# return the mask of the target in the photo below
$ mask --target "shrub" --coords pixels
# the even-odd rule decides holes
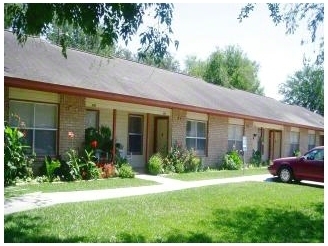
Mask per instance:
[[[129,164],[127,158],[123,157],[122,157],[118,155],[119,156],[116,156],[115,164],[118,170],[122,165],[126,164]]]
[[[294,150],[293,152],[293,156],[297,157],[301,157],[301,153],[300,150]]]
[[[187,150],[182,148],[181,144],[175,143],[171,148],[171,149],[167,155],[164,159],[164,171],[167,172],[175,172],[180,173],[185,171],[185,163],[188,157],[188,152]]]
[[[184,148],[182,148],[181,144],[175,143],[163,161],[164,171],[167,172],[174,172],[178,173],[187,172],[195,172],[201,169],[201,162],[200,158],[198,158],[193,150],[188,150]]]
[[[190,159],[186,162],[186,171],[192,172],[196,172],[200,170],[201,166],[201,159],[198,157],[192,155],[191,157],[190,155]]]
[[[185,171],[188,172],[197,172],[201,167],[201,161],[199,157],[197,157],[195,152],[193,151],[195,150],[186,150],[186,156],[184,165],[185,167]]]
[[[55,177],[59,177],[61,181],[72,181],[74,180],[72,175],[70,171],[71,171],[70,167],[66,161],[60,158],[58,159],[60,163],[60,167],[55,169],[54,174]]]
[[[176,173],[183,173],[185,171],[185,167],[183,161],[179,159],[178,159],[175,164],[175,169]]]
[[[261,157],[261,153],[262,152],[258,151],[253,150],[253,153],[251,158],[250,159],[250,164],[251,164],[257,167],[261,166],[262,162]]]
[[[73,149],[72,149],[67,152],[68,158],[68,159],[67,163],[69,167],[69,171],[72,178],[72,180],[77,180],[81,179],[80,167],[79,166],[81,162],[81,160],[79,157],[77,152]]]
[[[55,172],[57,168],[59,168],[61,164],[59,160],[52,160],[50,156],[46,156],[45,159],[46,173],[49,181],[52,182],[56,176],[55,177]]]
[[[237,170],[241,169],[243,162],[243,161],[239,154],[236,150],[234,150],[229,152],[228,152],[224,155],[221,166],[220,167],[221,169],[232,170]]]
[[[147,167],[150,174],[155,175],[159,174],[163,172],[163,160],[160,154],[158,153],[154,154],[156,155],[151,156],[151,157],[148,163]]]
[[[99,171],[94,161],[93,160],[94,158],[92,149],[89,153],[86,149],[85,151],[85,156],[81,158],[81,163],[79,163],[79,167],[82,179],[88,180],[91,179],[97,179],[99,176]]]
[[[88,127],[90,128],[85,129],[85,147],[88,151],[92,150],[96,151],[96,149],[99,153],[98,157],[105,158],[107,162],[108,161],[112,161],[113,160],[113,156],[111,156],[111,151],[113,147],[113,142],[111,136],[111,131],[110,127],[103,125],[101,125],[99,130],[93,127]],[[117,143],[116,146],[116,154],[118,154],[119,153],[118,148],[119,143]]]
[[[132,169],[132,166],[127,163],[123,163],[125,164],[122,164],[120,168],[118,170],[118,176],[121,178],[134,178],[135,175]]]
[[[24,179],[32,177],[32,170],[31,165],[34,160],[25,154],[26,149],[29,149],[30,147],[23,144],[24,135],[21,131],[16,128],[12,128],[6,125],[5,124],[4,135],[4,186],[10,185],[15,183],[15,178]]]
[[[116,174],[116,170],[114,165],[112,164],[114,163],[107,163],[103,165],[104,166],[99,169],[100,171],[101,169],[101,177],[103,178],[107,178],[114,177]]]

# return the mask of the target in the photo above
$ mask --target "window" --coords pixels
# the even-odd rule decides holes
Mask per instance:
[[[87,128],[94,127],[92,128],[98,129],[98,123],[99,115],[99,111],[95,110],[86,110],[85,121],[85,128]]]
[[[206,155],[206,137],[207,133],[206,128],[206,123],[201,121],[187,121],[186,140],[186,145],[188,150],[193,149],[196,153],[198,155]]]
[[[56,155],[57,137],[58,128],[57,125],[57,105],[52,104],[38,103],[27,102],[13,101],[9,101],[9,113],[10,111],[9,125],[12,127],[17,127],[21,128],[24,133],[25,137],[25,143],[31,147],[31,152],[29,153],[35,152],[37,156],[44,155]]]
[[[128,152],[134,154],[138,155],[142,155],[143,149],[143,116],[135,115],[131,115],[129,116],[128,129]]]
[[[315,147],[315,134],[309,134],[308,137],[308,150],[309,150]]]
[[[228,127],[228,149],[229,151],[234,150],[242,150],[243,131],[243,128],[245,128],[241,125],[236,125],[230,124]]]
[[[322,149],[318,149],[314,150],[310,152],[306,155],[305,156],[306,159],[309,160],[316,160],[323,161],[324,159],[324,150]]]
[[[291,131],[290,134],[290,156],[293,156],[295,152],[295,151],[299,151],[300,150],[299,147],[299,132],[295,132]]]

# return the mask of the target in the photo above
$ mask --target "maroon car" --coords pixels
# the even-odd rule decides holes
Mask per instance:
[[[297,181],[306,180],[320,182],[324,182],[324,146],[320,146],[314,148],[310,150],[301,157],[291,157],[275,159],[272,164],[268,167],[268,171],[274,176],[278,176],[281,181],[287,183],[291,182],[293,180]]]

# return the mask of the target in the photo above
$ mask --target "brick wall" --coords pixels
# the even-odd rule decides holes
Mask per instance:
[[[79,151],[82,149],[82,145],[84,141],[85,129],[85,98],[77,96],[67,95],[62,94],[60,97],[59,120],[59,155],[62,155],[65,159],[65,153],[72,148]],[[73,139],[68,137],[68,132],[73,132],[75,136]]]
[[[227,151],[228,141],[228,119],[227,117],[223,117],[211,115],[209,115],[208,126],[208,156],[205,158],[203,158],[203,165],[208,166],[214,167],[219,164],[220,164],[222,159],[224,155]]]
[[[300,145],[300,150],[301,154],[303,154],[308,151],[308,130],[303,128],[300,128],[300,142],[299,147]]]
[[[320,131],[316,131],[315,134],[316,134],[315,139],[315,145],[317,146],[324,145],[323,140],[324,140],[324,136],[319,133],[321,133]]]
[[[186,123],[187,125],[186,116],[186,111],[175,109],[173,109],[172,112],[172,146],[177,142],[183,145],[182,146],[184,149],[186,146]]]
[[[245,153],[245,160],[247,164],[252,156],[253,152],[253,141],[252,143],[253,138],[253,134],[257,134],[257,128],[255,127],[253,127],[253,121],[245,120],[244,126],[244,136],[246,136],[247,140],[247,150]]]
[[[290,156],[290,137],[291,127],[287,126],[284,126],[284,128],[282,132],[282,142],[281,149],[282,147],[281,156],[284,157]]]

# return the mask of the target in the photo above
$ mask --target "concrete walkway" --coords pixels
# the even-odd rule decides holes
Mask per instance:
[[[266,181],[272,178],[269,174],[237,177],[232,178],[216,179],[197,181],[181,181],[168,178],[164,176],[154,176],[143,174],[137,174],[136,178],[154,181],[160,183],[155,185],[137,187],[117,188],[112,189],[92,190],[83,191],[61,192],[46,193],[38,192],[27,194],[20,197],[10,198],[4,200],[4,215],[22,211],[23,211],[64,203],[89,201],[124,197],[158,193],[179,190],[204,186],[228,183],[232,183],[250,181]]]

